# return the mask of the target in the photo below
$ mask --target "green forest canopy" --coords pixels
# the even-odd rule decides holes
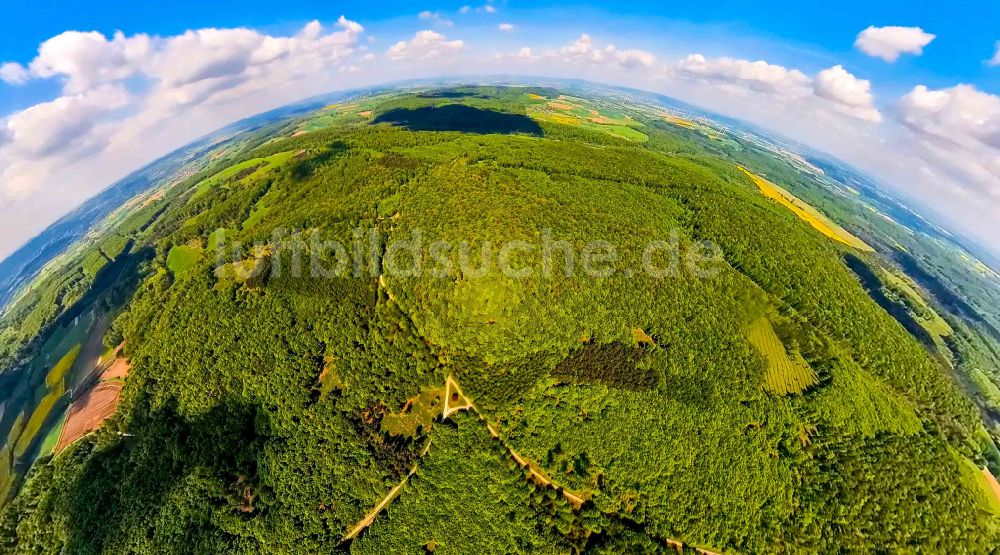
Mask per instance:
[[[547,88],[485,88],[434,94],[393,93],[326,108],[313,116],[269,128],[217,164],[181,183],[129,225],[130,253],[150,253],[132,269],[142,278],[115,325],[133,365],[117,416],[99,433],[37,466],[1,517],[0,546],[20,552],[315,552],[339,549],[363,552],[580,552],[663,551],[668,539],[714,550],[745,552],[867,550],[987,551],[998,547],[998,516],[968,460],[982,464],[980,416],[947,367],[868,295],[844,257],[877,266],[878,258],[832,241],[760,193],[745,174],[686,130],[637,111],[630,116],[648,139],[641,145],[583,125],[530,118],[531,107],[559,96]],[[376,229],[379,247],[423,233],[431,240],[487,242],[540,241],[543,231],[577,246],[598,238],[616,245],[620,255],[605,278],[580,275],[515,279],[493,269],[484,275],[385,275],[382,260],[370,260],[359,276],[290,275],[295,253],[275,242],[274,229],[309,249],[315,239],[351,245],[356,229]],[[533,484],[471,413],[390,434],[383,423],[452,374],[500,439],[566,488],[590,498],[579,510],[551,489]],[[716,273],[707,279],[684,272],[663,279],[636,272],[645,244],[674,236],[686,248],[708,241],[722,249]],[[746,330],[766,323],[807,378],[783,396],[765,387],[768,359]],[[416,473],[370,529],[343,545],[344,534],[415,467]],[[235,261],[203,254],[245,244]],[[608,100],[579,98],[602,110]],[[266,172],[247,161],[270,159]],[[421,254],[428,267],[441,260]]]

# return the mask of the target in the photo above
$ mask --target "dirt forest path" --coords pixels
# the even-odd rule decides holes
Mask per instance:
[[[413,466],[405,477],[381,500],[376,505],[376,506],[343,537],[340,543],[342,544],[351,540],[372,524],[379,513],[390,503],[395,499],[409,480],[418,471],[419,462],[413,465]],[[420,455],[421,458],[429,452],[431,445],[431,440],[428,441]]]
[[[556,484],[537,464],[521,455],[504,441],[493,424],[489,422],[472,401],[466,396],[453,376],[449,375],[445,382],[445,397],[441,415],[444,420],[456,412],[471,410],[485,426],[491,437],[498,441],[521,468],[529,471],[532,481],[540,487],[551,487],[557,490],[568,500],[575,510],[579,510],[586,501],[585,497],[572,492]],[[417,472],[419,465],[419,458],[409,472],[363,519],[354,525],[341,541],[341,545],[350,541],[374,523],[378,514],[398,496],[413,475]],[[683,551],[685,544],[673,539],[666,539],[666,544],[679,552]],[[702,555],[721,555],[709,550],[689,546]],[[431,443],[430,438],[420,455],[420,459],[429,452]]]
[[[577,510],[585,502],[584,498],[561,487],[545,474],[537,464],[521,455],[504,441],[494,426],[484,416],[470,399],[465,396],[457,382],[452,375],[446,379],[446,391],[445,406],[443,412],[443,418],[447,419],[452,413],[464,410],[472,410],[485,425],[491,437],[497,440],[520,467],[528,469],[535,482],[542,487],[551,487],[561,492]]]

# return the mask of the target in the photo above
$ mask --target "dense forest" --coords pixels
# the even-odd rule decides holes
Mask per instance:
[[[361,97],[278,122],[219,146],[216,155],[120,215],[91,250],[82,249],[66,271],[52,271],[5,313],[4,357],[22,357],[84,297],[97,295],[116,316],[105,342],[123,345],[132,367],[116,414],[102,429],[58,454],[42,456],[0,515],[0,551],[23,553],[174,552],[545,553],[669,552],[679,543],[716,552],[991,552],[1000,548],[1000,510],[979,469],[999,463],[982,411],[1000,412],[1000,394],[987,400],[972,381],[972,364],[990,385],[999,354],[975,305],[949,311],[919,283],[887,281],[891,272],[914,273],[884,252],[864,252],[832,240],[760,191],[737,163],[809,197],[781,177],[793,172],[744,142],[684,123],[632,100],[530,87],[466,87]],[[705,251],[703,273],[686,266],[662,276],[643,271],[650,243],[660,241],[685,253]],[[505,261],[534,273],[516,276],[485,263],[487,245],[555,245],[555,263],[542,248],[510,250]],[[592,272],[583,254],[597,240],[617,249]],[[417,236],[427,245],[472,245],[472,251],[410,248]],[[880,247],[877,234],[851,229]],[[927,326],[947,319],[950,332]]]

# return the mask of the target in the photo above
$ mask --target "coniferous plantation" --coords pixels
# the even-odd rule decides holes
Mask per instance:
[[[958,256],[910,231],[885,198],[839,194],[836,169],[811,174],[760,141],[634,92],[516,86],[462,86],[376,91],[267,121],[208,145],[129,202],[42,271],[31,287],[13,299],[0,324],[3,392],[0,551],[15,553],[670,553],[689,548],[719,553],[880,552],[989,553],[1000,547],[1000,505],[986,477],[1000,470],[996,423],[1000,417],[1000,337],[993,284],[931,262]],[[109,419],[71,442],[57,441],[74,419],[67,406],[97,381],[120,388]],[[127,376],[92,375],[87,360],[127,359]]]

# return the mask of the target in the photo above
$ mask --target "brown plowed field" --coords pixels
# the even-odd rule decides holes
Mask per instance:
[[[69,412],[55,449],[58,452],[100,426],[109,417],[113,414],[116,408],[122,384],[119,380],[99,383],[70,406]]]
[[[105,381],[117,378],[123,378],[127,377],[131,367],[127,359],[123,358],[117,358],[100,376],[100,381]]]

